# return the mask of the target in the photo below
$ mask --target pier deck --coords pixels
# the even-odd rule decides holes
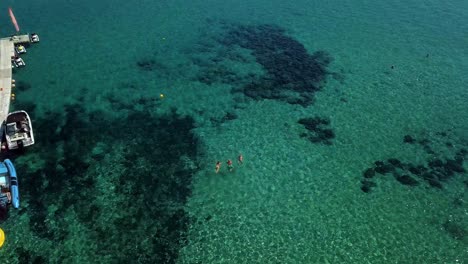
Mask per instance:
[[[16,35],[9,38],[4,38],[7,39],[8,39],[15,44],[23,44],[30,43],[30,38],[28,34],[24,35],[20,35],[16,36]]]
[[[14,42],[9,40],[11,38],[4,38],[0,40],[0,123],[3,123],[7,116],[9,112],[10,101],[11,97],[12,77],[12,69],[11,56],[15,56],[14,46]]]
[[[0,38],[0,135],[3,135],[3,123],[8,115],[11,97],[12,79],[12,66],[11,57],[15,55],[14,45],[22,43],[29,43],[30,41],[29,35],[19,35],[21,36],[16,36],[4,38]]]

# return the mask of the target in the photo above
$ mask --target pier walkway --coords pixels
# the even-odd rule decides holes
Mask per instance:
[[[14,45],[21,43],[30,43],[29,35],[22,35],[20,36],[16,36],[5,38],[0,39],[0,125],[5,121],[9,111],[10,102],[11,98],[12,78],[12,66],[11,57],[15,55]],[[1,126],[0,132],[3,133],[3,126]]]

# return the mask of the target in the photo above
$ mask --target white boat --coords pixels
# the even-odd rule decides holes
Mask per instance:
[[[6,146],[8,150],[17,149],[33,145],[35,143],[34,138],[31,119],[26,111],[20,110],[8,114],[5,124],[4,130],[5,132],[5,140],[7,144]]]
[[[19,44],[15,46],[15,50],[17,54],[23,54],[27,52],[25,47],[24,46],[24,45]]]
[[[30,36],[30,41],[33,43],[38,43],[40,40],[38,34],[34,33],[33,32]]]
[[[17,56],[12,58],[12,65],[17,68],[23,67],[27,66],[26,65],[23,59]]]

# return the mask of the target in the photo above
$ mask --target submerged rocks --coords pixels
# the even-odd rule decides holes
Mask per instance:
[[[403,175],[401,176],[396,176],[396,179],[401,183],[405,185],[414,186],[420,185],[418,184],[420,183],[408,175]]]
[[[375,166],[375,171],[380,174],[385,174],[393,172],[395,169],[393,165],[389,163],[385,163],[382,161],[377,161],[375,162],[376,168]]]
[[[361,190],[366,193],[367,193],[371,192],[372,188],[376,187],[377,186],[376,183],[372,182],[373,181],[364,180],[362,181],[361,182]]]
[[[185,166],[187,158],[195,162],[200,151],[198,137],[194,134],[195,120],[189,116],[179,116],[174,108],[173,112],[156,114],[154,103],[150,100],[141,102],[144,107],[130,111],[117,109],[113,112],[94,111],[88,112],[84,107],[84,103],[66,105],[64,111],[47,113],[35,121],[35,132],[41,140],[42,148],[32,148],[25,157],[34,160],[40,160],[42,164],[33,170],[18,165],[18,173],[24,177],[21,183],[26,191],[22,193],[22,198],[28,202],[28,217],[29,229],[32,234],[60,247],[75,239],[68,240],[73,231],[67,226],[70,221],[77,223],[88,231],[87,241],[95,245],[90,253],[96,263],[133,263],[135,259],[145,256],[144,263],[170,263],[177,259],[180,249],[186,241],[191,217],[183,208],[191,194],[191,179],[198,169],[197,166]],[[55,263],[69,263],[76,259],[76,252],[71,254],[58,252],[50,262]],[[142,242],[139,238],[152,231],[148,241]],[[122,227],[133,230],[131,233],[119,232]],[[100,199],[109,195],[112,199]],[[23,263],[37,263],[28,260]],[[120,249],[115,252],[112,248]],[[102,255],[105,250],[108,254]]]
[[[426,178],[427,181],[431,187],[435,187],[436,188],[441,189],[443,188],[441,183],[435,179],[433,178]]]
[[[151,59],[142,59],[138,61],[137,60],[136,64],[138,67],[140,69],[144,71],[153,71],[157,66],[157,64],[155,60]]]
[[[455,144],[446,144],[448,139],[451,137],[449,133],[445,132],[434,133],[445,140],[435,140],[426,138],[416,139],[409,135],[405,135],[403,139],[403,143],[416,144],[422,148],[428,155],[428,159],[420,164],[405,163],[395,158],[390,158],[385,161],[379,160],[375,161],[374,166],[365,170],[362,175],[364,179],[375,178],[376,174],[387,175],[392,173],[396,181],[404,185],[414,187],[419,185],[424,182],[429,186],[434,188],[443,189],[443,183],[446,182],[456,176],[467,172],[464,162],[468,155],[468,151],[463,147],[458,150],[454,148],[461,143]],[[453,153],[452,155],[444,156],[441,154]],[[370,188],[365,187],[366,192],[369,192]],[[436,147],[442,149],[437,151]]]
[[[335,137],[333,130],[327,127],[330,123],[330,119],[325,119],[318,117],[312,118],[304,118],[299,120],[298,123],[303,125],[310,133],[302,133],[300,137],[306,137],[313,143],[322,143],[328,145],[332,144],[331,140]]]
[[[444,166],[444,162],[443,164],[442,160],[438,159],[433,160],[429,161],[428,165],[433,169],[442,167]]]
[[[444,189],[442,183],[449,180],[449,179],[458,174],[467,172],[463,166],[463,161],[455,159],[451,159],[443,160],[439,158],[433,159],[427,162],[427,167],[421,164],[406,164],[396,159],[391,158],[386,161],[388,162],[380,161],[374,161],[374,167],[368,168],[363,172],[363,177],[366,179],[374,178],[376,174],[386,175],[389,174],[393,174],[396,180],[401,184],[414,187],[419,185],[421,183],[416,179],[419,178],[426,182],[429,186],[440,189]],[[370,188],[366,188],[366,192],[369,192]]]
[[[373,168],[370,168],[366,169],[363,173],[364,178],[371,178],[375,176],[375,174],[376,174],[374,169]]]
[[[407,143],[412,144],[416,142],[414,138],[413,137],[409,135],[405,135],[403,141],[405,143]]]
[[[407,165],[403,163],[399,160],[395,158],[391,158],[386,161],[387,162],[379,160],[374,162],[374,167],[367,168],[363,173],[363,177],[366,178],[361,182],[364,182],[371,178],[375,177],[377,173],[383,175],[389,174],[393,174],[396,180],[402,184],[410,186],[416,186],[420,183],[415,179],[407,174],[400,175],[401,172],[407,171]],[[369,183],[364,184],[361,186],[361,190],[367,193],[370,192],[371,188],[377,185],[373,182],[370,188],[368,185]]]
[[[420,175],[428,170],[427,169],[427,168],[421,165],[416,165],[418,166],[410,166],[408,169],[408,171],[415,175],[421,176]]]
[[[250,50],[257,63],[261,65],[267,74],[259,78],[244,86],[242,90],[246,96],[256,99],[274,99],[286,102],[292,104],[298,104],[303,106],[307,106],[313,103],[313,94],[317,91],[321,89],[328,73],[326,67],[331,63],[332,59],[330,55],[324,51],[318,51],[310,55],[303,44],[286,34],[285,30],[274,25],[259,25],[255,26],[238,26],[229,31],[220,42],[228,47],[237,46]]]
[[[463,165],[463,161],[462,160],[458,160],[448,159],[443,166],[446,171],[450,171],[458,173],[464,173],[465,171],[465,170],[462,165]]]
[[[403,166],[402,162],[399,160],[395,158],[391,158],[387,160],[387,162],[395,167],[400,168],[404,167]]]
[[[442,225],[445,231],[453,238],[457,240],[464,240],[468,235],[468,230],[459,223],[456,222],[452,220],[448,220]]]

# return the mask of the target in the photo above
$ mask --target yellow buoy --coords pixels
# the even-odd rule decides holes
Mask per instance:
[[[161,99],[164,98],[164,94],[161,93],[160,96]]]
[[[4,231],[0,228],[0,248],[1,248],[5,240],[5,235]]]

